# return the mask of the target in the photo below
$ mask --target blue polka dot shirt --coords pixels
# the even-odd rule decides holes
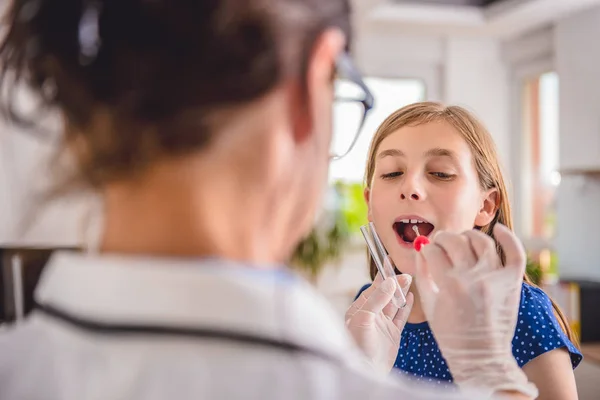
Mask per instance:
[[[541,354],[559,348],[565,348],[570,354],[572,365],[575,369],[582,359],[582,355],[562,330],[553,312],[549,297],[540,289],[523,283],[517,325],[512,344],[513,354],[520,368]],[[434,382],[440,384],[444,384],[454,381],[427,322],[415,324],[407,323],[402,333],[400,346],[394,370],[418,381]],[[367,284],[361,288],[356,297],[371,285]]]

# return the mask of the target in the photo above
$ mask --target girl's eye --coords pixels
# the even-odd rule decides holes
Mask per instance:
[[[403,172],[391,172],[393,173],[382,174],[381,177],[383,179],[392,179],[400,176],[403,175]]]
[[[431,172],[430,175],[434,176],[442,180],[449,180],[455,177],[455,175],[450,174],[442,172]]]

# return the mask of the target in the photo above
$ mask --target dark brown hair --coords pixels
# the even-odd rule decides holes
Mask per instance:
[[[513,230],[513,222],[507,187],[500,164],[495,144],[489,132],[479,120],[464,108],[456,106],[446,106],[442,104],[433,102],[422,102],[409,105],[394,112],[379,126],[372,140],[368,156],[365,177],[365,187],[370,189],[375,169],[375,161],[378,148],[384,139],[404,126],[413,126],[442,121],[448,123],[460,134],[470,147],[481,188],[485,190],[496,188],[498,192],[498,207],[494,218],[488,225],[476,228],[494,239],[493,230],[496,223],[500,223]],[[571,341],[578,345],[578,339],[572,330],[567,319],[557,304],[551,300],[554,312],[561,327]],[[371,278],[374,279],[377,273],[377,269],[369,253],[368,258]],[[496,241],[496,248],[503,265],[505,261],[504,251]],[[535,286],[529,276],[525,274],[524,281],[531,286]]]
[[[264,95],[279,82],[290,77],[302,79],[309,54],[318,35],[328,27],[340,27],[350,37],[350,12],[347,0],[14,0],[6,16],[7,33],[0,47],[0,81],[3,97],[3,109],[13,120],[29,126],[40,117],[36,114],[26,116],[15,104],[15,89],[23,82],[40,97],[43,108],[58,111],[64,122],[61,148],[75,155],[77,178],[95,187],[137,173],[158,157],[181,155],[201,149],[209,142],[214,129],[213,112],[238,106]]]

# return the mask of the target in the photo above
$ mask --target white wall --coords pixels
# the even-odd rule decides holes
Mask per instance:
[[[475,113],[489,129],[496,142],[504,165],[509,173],[510,137],[509,110],[509,78],[507,65],[503,59],[502,48],[499,40],[491,38],[477,38],[470,36],[447,36],[410,33],[391,23],[383,23],[371,24],[365,23],[361,28],[355,47],[355,56],[360,69],[365,75],[392,78],[420,78],[426,83],[426,99],[464,106]]]
[[[398,29],[392,24],[365,24],[359,32],[354,45],[354,56],[358,66],[364,75],[385,78],[416,78],[425,81],[427,93],[427,98],[431,100],[443,100],[442,91],[442,68],[444,60],[444,42],[442,38],[434,36],[412,35]]]
[[[560,79],[560,169],[589,169],[600,171],[600,47],[597,42],[600,37],[600,8],[572,16],[557,23],[555,31],[555,50],[556,66]],[[561,276],[571,278],[600,280],[600,268],[598,264],[600,253],[598,227],[600,223],[600,180],[589,175],[571,174],[563,173],[561,183],[558,189],[558,234],[556,242],[559,257]]]
[[[65,196],[55,201],[42,201],[38,198],[44,193],[44,189],[50,186],[56,177],[51,168],[55,149],[48,140],[49,135],[30,133],[26,132],[10,124],[3,122],[0,126],[0,185],[3,189],[0,193],[0,245],[66,245],[70,246],[79,244],[82,236],[82,219],[86,214],[90,201],[81,194]],[[26,219],[37,212],[37,217],[31,228],[25,228]],[[49,124],[42,125],[48,129]]]
[[[599,115],[600,105],[600,47],[596,44],[600,36],[600,8],[560,21],[557,25],[555,33],[556,65],[561,81],[561,132],[565,133],[561,137],[561,168],[589,168],[596,169],[600,167],[600,119]],[[582,146],[580,140],[586,143]]]
[[[489,130],[495,141],[505,170],[510,174],[509,156],[510,151],[508,69],[502,58],[500,42],[496,39],[486,38],[468,38],[452,37],[446,39],[444,74],[444,102],[461,105],[473,111],[482,121]]]

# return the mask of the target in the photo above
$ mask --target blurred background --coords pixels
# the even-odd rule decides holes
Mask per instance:
[[[577,372],[581,400],[598,398],[600,371],[600,244],[596,227],[600,219],[600,0],[357,0],[356,5],[356,38],[352,54],[375,98],[375,106],[354,149],[346,158],[332,163],[323,217],[313,232],[299,248],[292,265],[329,298],[342,315],[359,288],[369,281],[365,246],[357,228],[366,221],[366,206],[363,199],[363,174],[369,142],[376,128],[392,111],[415,101],[431,100],[460,105],[472,110],[490,130],[497,144],[511,187],[511,197],[517,233],[524,242],[529,256],[528,270],[535,279],[563,308],[582,340],[586,360]],[[23,230],[23,219],[35,205],[36,193],[54,179],[47,165],[53,149],[51,142],[41,142],[27,132],[0,136],[0,209],[0,260],[6,265],[10,253],[23,248],[33,249],[81,246],[92,199],[87,193],[60,198],[43,208],[29,229]],[[338,108],[335,112],[336,133],[344,132],[345,111]],[[23,94],[22,103],[34,105],[35,100]],[[14,126],[4,128],[19,132]]]

